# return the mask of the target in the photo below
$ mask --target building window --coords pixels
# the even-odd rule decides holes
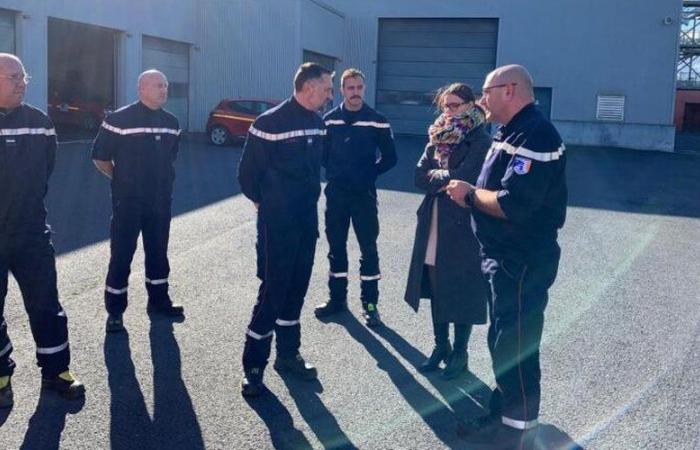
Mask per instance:
[[[13,55],[16,51],[15,34],[15,21],[16,13],[10,10],[0,9],[0,52],[12,53]]]
[[[615,121],[620,122],[624,121],[625,96],[617,95],[597,95],[597,101],[596,116],[597,120],[606,121]]]
[[[303,62],[313,62],[318,64],[330,71],[335,71],[335,67],[337,59],[334,57],[307,50],[303,50]]]

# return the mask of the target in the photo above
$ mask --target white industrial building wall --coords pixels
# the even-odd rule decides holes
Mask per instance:
[[[376,85],[377,38],[379,18],[494,18],[499,20],[497,64],[519,63],[525,65],[532,71],[536,86],[552,88],[551,116],[569,143],[669,150],[673,149],[674,131],[672,123],[681,0],[594,0],[586,2],[565,2],[558,0],[493,0],[486,2],[404,0],[400,2],[365,0],[324,0],[330,5],[346,14],[344,66],[356,66],[366,71],[369,78],[368,101],[373,104]],[[595,109],[597,94],[622,94],[628,99],[623,123],[596,121]]]
[[[121,42],[118,49],[117,61],[118,79],[118,104],[124,104],[136,99],[136,79],[142,68],[141,38],[144,34],[193,45],[198,34],[200,18],[199,0],[146,0],[134,1],[112,0],[78,0],[64,1],[42,0],[0,0],[0,7],[21,12],[17,21],[17,54],[22,58],[26,68],[33,78],[25,100],[42,108],[46,107],[48,95],[47,90],[48,69],[47,64],[47,36],[48,18],[52,17],[111,29],[121,32]]]
[[[301,61],[304,48],[341,59],[343,51],[343,16],[312,0],[209,0],[200,3],[202,21],[197,40],[200,44],[198,50],[194,52],[192,63],[200,67],[192,72],[195,96],[191,103],[190,124],[192,130],[203,130],[210,110],[224,97],[252,97],[282,100],[292,95],[292,78]]]

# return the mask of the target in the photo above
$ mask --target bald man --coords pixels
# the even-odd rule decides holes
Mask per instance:
[[[172,188],[175,175],[173,165],[177,155],[180,130],[177,118],[162,107],[167,101],[168,83],[164,74],[156,70],[147,70],[138,77],[138,94],[139,100],[112,113],[105,119],[93,143],[92,156],[97,169],[111,180],[113,211],[110,230],[111,254],[104,295],[108,316],[106,326],[106,332],[124,332],[123,314],[127,307],[128,281],[130,266],[136,247],[139,234],[142,234],[145,257],[145,281],[148,297],[147,312],[174,317],[183,317],[184,307],[172,302],[168,292],[168,278],[170,269],[167,254],[171,213]]]
[[[537,429],[540,400],[540,373],[539,350],[549,289],[556,278],[560,256],[560,248],[557,242],[558,231],[565,223],[567,199],[565,148],[557,131],[535,106],[532,77],[523,66],[509,65],[497,69],[488,75],[483,85],[481,103],[487,114],[487,120],[500,124],[475,187],[463,181],[451,181],[447,190],[449,196],[460,205],[472,209],[472,228],[482,248],[482,270],[491,287],[490,322],[488,340],[497,386],[491,399],[490,415],[458,424],[458,434],[475,443],[488,443],[494,448],[526,448],[532,445]]]
[[[36,357],[42,373],[42,388],[57,391],[67,398],[74,399],[84,397],[84,386],[74,378],[69,370],[70,356],[66,314],[58,300],[56,268],[50,229],[46,222],[46,212],[44,201],[48,186],[48,181],[54,166],[57,146],[55,129],[49,118],[41,111],[23,102],[29,78],[21,61],[14,55],[0,52],[0,408],[10,407],[13,403],[11,380],[15,365],[10,355],[13,351],[3,314],[8,285],[8,274],[12,273],[20,288],[36,345]]]

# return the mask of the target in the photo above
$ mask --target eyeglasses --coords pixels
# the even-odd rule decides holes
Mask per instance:
[[[21,84],[19,83],[23,82],[26,84],[28,84],[32,77],[29,75],[25,73],[21,74],[7,75],[0,75],[0,79],[1,78],[7,79],[11,81],[15,84]]]
[[[484,95],[489,94],[490,91],[494,89],[506,87],[510,85],[516,86],[519,83],[513,82],[510,83],[506,83],[487,87],[482,88],[482,92]]]
[[[459,103],[447,103],[443,105],[443,110],[452,110],[452,111],[456,110],[463,105],[467,104],[465,103],[467,102],[461,102]]]

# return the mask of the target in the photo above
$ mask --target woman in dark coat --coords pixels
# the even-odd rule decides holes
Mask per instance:
[[[434,102],[443,112],[429,129],[430,140],[416,167],[415,184],[426,194],[417,212],[418,220],[405,297],[405,301],[417,312],[421,298],[430,298],[435,346],[430,356],[418,369],[424,372],[437,370],[443,360],[447,364],[441,375],[447,379],[455,378],[467,368],[467,343],[473,324],[484,324],[486,317],[487,285],[481,273],[478,243],[471,230],[469,210],[460,207],[445,194],[445,188],[452,178],[475,184],[491,141],[485,130],[483,111],[477,106],[471,89],[466,84],[456,83],[440,89]],[[449,323],[454,323],[454,339],[452,349],[449,342]]]

